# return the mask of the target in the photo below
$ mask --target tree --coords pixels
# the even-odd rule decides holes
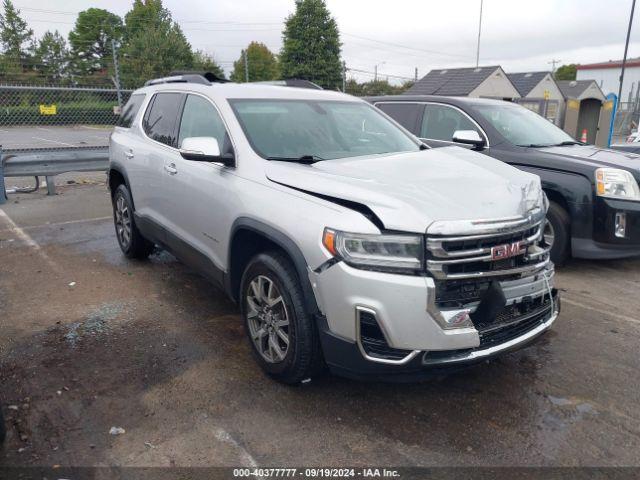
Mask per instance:
[[[234,64],[234,68],[230,78],[235,82],[245,82],[246,78],[245,73],[245,65],[244,56],[246,52],[249,75],[249,81],[264,81],[277,79],[279,75],[277,58],[265,45],[254,41],[250,43],[246,49],[242,51],[239,59]]]
[[[210,72],[216,75],[217,77],[222,79],[225,78],[225,74],[221,66],[217,64],[212,56],[200,50],[198,50],[193,53],[193,60],[192,69],[196,71]]]
[[[346,85],[346,93],[356,96],[364,96],[387,95],[401,94],[413,85],[413,81],[407,81],[400,85],[392,85],[386,80],[373,80],[363,83],[359,83],[354,79],[352,78],[347,80]]]
[[[90,8],[79,13],[73,30],[69,34],[69,41],[71,48],[70,54],[73,73],[80,76],[92,75],[98,72],[106,76],[113,67],[113,59],[112,39],[119,43],[122,36],[122,19],[117,15],[103,9]]]
[[[567,65],[563,65],[558,68],[555,73],[555,80],[576,80],[576,70],[577,64],[569,64]]]
[[[46,81],[53,82],[58,81],[66,76],[67,70],[69,53],[66,42],[63,36],[57,31],[53,32],[47,31],[39,41],[35,49],[34,55],[36,60],[37,69],[39,70]]]
[[[4,58],[5,68],[12,68],[7,65],[12,65],[15,69],[21,70],[29,55],[29,48],[33,41],[33,31],[28,27],[27,22],[20,17],[20,11],[15,8],[11,0],[4,0],[3,4],[4,14],[0,14],[0,44],[1,42]]]
[[[148,79],[166,75],[173,70],[188,69],[192,68],[194,64],[194,57],[191,47],[179,26],[172,19],[171,14],[163,5],[161,0],[134,0],[133,7],[125,16],[125,25],[122,54],[122,76],[126,86],[138,86]]]
[[[298,78],[310,80],[325,88],[336,89],[340,87],[342,82],[341,44],[337,24],[330,14],[323,0],[296,0],[296,11],[286,19],[285,28],[283,32],[283,45],[280,57],[281,72],[283,78]]]

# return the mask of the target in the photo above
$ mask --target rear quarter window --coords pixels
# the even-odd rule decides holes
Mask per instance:
[[[173,147],[177,147],[177,128],[178,116],[180,112],[184,98],[184,94],[178,93],[157,93],[149,104],[143,120],[143,128],[148,137],[156,141]]]
[[[130,97],[128,101],[123,108],[120,117],[118,121],[117,126],[125,128],[130,128],[145,98],[145,94],[135,94]]]

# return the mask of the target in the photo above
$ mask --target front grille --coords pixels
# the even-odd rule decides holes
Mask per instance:
[[[521,275],[540,268],[548,259],[548,248],[541,244],[543,225],[541,221],[533,225],[529,224],[509,229],[508,231],[499,231],[477,235],[449,236],[432,236],[427,239],[427,269],[434,278],[444,280],[454,280],[477,279],[488,277],[517,278]]]
[[[401,360],[411,353],[411,350],[396,349],[389,346],[383,333],[378,323],[374,314],[368,311],[359,311],[360,333],[360,342],[366,354],[372,357],[388,360]]]

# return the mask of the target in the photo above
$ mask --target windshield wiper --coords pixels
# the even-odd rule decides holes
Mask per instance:
[[[533,148],[544,148],[553,146],[555,145],[549,144],[519,144],[518,146],[522,147]]]
[[[569,141],[564,141],[560,143],[553,145],[556,146],[560,146],[579,145],[583,145],[583,143],[578,141],[571,140]]]
[[[315,155],[303,155],[299,157],[286,157],[272,156],[266,157],[267,160],[278,161],[283,161],[299,163],[306,164],[312,164],[325,159]]]

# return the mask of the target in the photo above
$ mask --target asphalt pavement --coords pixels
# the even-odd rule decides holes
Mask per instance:
[[[417,384],[360,383],[327,375],[301,387],[282,386],[261,373],[252,357],[236,306],[219,291],[166,253],[158,252],[148,261],[129,261],[121,255],[114,236],[108,192],[104,183],[61,186],[58,195],[13,195],[0,211],[0,391],[10,429],[0,465],[213,466],[351,465],[472,466],[640,466],[640,313],[640,260],[593,262],[575,260],[556,274],[563,301],[561,316],[549,332],[529,347],[464,371]],[[110,435],[111,427],[123,428],[124,434]]]
[[[44,126],[20,126],[14,127],[0,126],[0,144],[3,150],[24,150],[81,147],[108,147],[108,139],[113,127],[109,126],[80,125],[60,126]]]

